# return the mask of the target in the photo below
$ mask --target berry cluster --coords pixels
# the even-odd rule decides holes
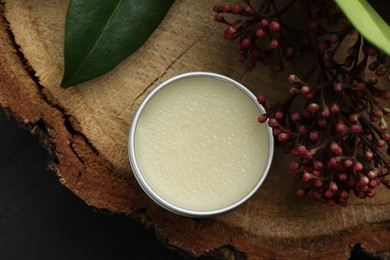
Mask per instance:
[[[258,100],[268,111],[259,117],[259,122],[266,123],[273,128],[273,132],[278,141],[283,144],[285,150],[298,159],[290,165],[290,170],[297,170],[293,180],[299,181],[303,180],[306,186],[298,190],[296,196],[302,197],[308,194],[315,200],[332,206],[336,203],[342,206],[347,205],[347,200],[351,191],[359,198],[374,197],[375,193],[374,188],[383,182],[387,187],[390,183],[384,178],[389,174],[390,162],[386,157],[386,153],[390,155],[390,135],[387,131],[388,127],[384,117],[390,115],[390,108],[381,106],[382,100],[390,99],[390,93],[377,88],[375,78],[350,84],[337,82],[323,86],[314,86],[302,81],[294,75],[290,75],[289,82],[291,86],[289,98],[280,104],[268,107],[265,102],[266,98],[262,95],[258,96]],[[298,98],[304,99],[303,108],[292,106]]]
[[[308,74],[302,80],[293,74],[289,76],[289,96],[280,104],[268,105],[265,96],[259,94],[258,101],[267,111],[257,119],[262,123],[266,123],[273,129],[273,133],[286,152],[297,158],[289,167],[295,171],[294,180],[304,182],[305,186],[296,191],[297,197],[311,196],[313,200],[332,206],[336,204],[346,207],[350,192],[360,198],[371,198],[375,196],[375,188],[382,183],[390,189],[390,181],[386,179],[390,172],[390,136],[386,119],[390,114],[390,108],[383,104],[390,99],[390,93],[381,88],[377,78],[388,74],[390,65],[387,57],[355,32],[351,25],[332,1],[324,0],[293,0],[283,8],[277,8],[274,0],[264,0],[259,9],[255,10],[251,5],[250,0],[246,0],[244,8],[240,6],[218,5],[214,6],[215,20],[229,25],[224,34],[225,39],[238,41],[236,48],[240,55],[238,61],[248,60],[251,69],[258,60],[268,63],[272,53],[276,52],[277,58],[276,70],[282,70],[283,62],[308,50],[312,52],[313,65],[308,67]],[[283,16],[295,2],[299,2],[306,28],[299,30],[292,28]],[[340,59],[341,46],[346,47],[345,39],[356,39],[347,49],[345,58]],[[226,12],[244,17],[231,23],[223,17]]]
[[[259,9],[256,10],[251,4],[250,0],[243,0],[247,4],[243,6],[235,5],[216,5],[212,8],[216,14],[214,19],[229,26],[224,32],[224,38],[227,40],[237,40],[236,50],[239,54],[238,61],[243,62],[247,61],[247,66],[249,70],[255,66],[257,61],[261,61],[268,64],[271,60],[271,54],[276,52],[277,56],[275,67],[277,71],[283,70],[283,60],[288,60],[294,57],[300,57],[303,50],[307,49],[307,41],[303,41],[303,35],[300,31],[293,28],[284,21],[283,16],[297,0],[293,0],[285,6],[278,7],[274,0],[267,0],[263,2]],[[223,14],[231,14],[242,18],[229,23]]]

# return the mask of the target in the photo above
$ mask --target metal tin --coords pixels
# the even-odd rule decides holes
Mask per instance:
[[[268,158],[263,173],[254,187],[248,194],[238,201],[226,207],[217,210],[205,211],[197,211],[180,208],[161,198],[148,184],[144,178],[142,172],[141,172],[137,163],[134,143],[138,120],[142,112],[149,102],[159,91],[168,86],[173,82],[184,78],[195,77],[208,77],[225,82],[239,89],[247,95],[256,105],[261,113],[265,113],[265,109],[259,104],[256,98],[246,87],[234,80],[222,75],[208,72],[188,72],[171,78],[157,86],[142,102],[135,115],[129,132],[128,149],[130,163],[134,174],[138,182],[147,195],[158,204],[168,210],[177,214],[190,217],[207,217],[224,213],[229,211],[237,207],[247,201],[251,196],[255,194],[265,179],[271,166],[274,150],[274,142],[271,128],[267,126],[267,129],[269,141],[269,149]]]

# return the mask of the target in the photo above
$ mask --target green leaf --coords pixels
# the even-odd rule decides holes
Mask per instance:
[[[160,23],[175,0],[71,0],[68,7],[65,28],[65,38],[64,55],[65,63],[64,75],[61,84],[62,87],[68,87],[97,77],[106,73],[112,69],[134,52],[143,44]]]
[[[365,39],[388,55],[390,56],[390,28],[389,26],[366,0],[335,0],[336,3],[347,17],[357,31],[359,31]]]

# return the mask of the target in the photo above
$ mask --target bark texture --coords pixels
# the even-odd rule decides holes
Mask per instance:
[[[346,259],[349,255],[350,246],[359,241],[365,249],[388,257],[390,250],[390,193],[384,188],[378,188],[377,198],[364,200],[352,198],[348,207],[328,208],[308,200],[297,200],[294,195],[297,188],[288,169],[291,159],[276,147],[272,168],[264,184],[254,197],[237,209],[221,216],[204,219],[193,219],[175,215],[159,207],[144,194],[132,174],[127,155],[127,139],[130,123],[139,104],[150,91],[161,82],[177,74],[192,71],[209,71],[224,74],[244,84],[256,94],[265,94],[273,101],[281,100],[287,93],[286,74],[275,72],[272,68],[260,65],[248,73],[236,60],[232,44],[223,39],[221,25],[213,22],[212,2],[204,0],[196,1],[184,0],[176,1],[160,26],[140,49],[111,72],[99,78],[65,90],[59,87],[63,71],[63,44],[65,15],[68,1],[46,0],[3,0],[1,9],[0,42],[0,106],[9,111],[23,124],[40,133],[51,155],[51,166],[60,178],[61,182],[91,206],[113,212],[136,215],[142,213],[155,228],[161,238],[166,239],[171,246],[180,248],[196,256],[204,255],[219,249],[232,253],[225,253],[225,257],[272,258],[298,257]]]

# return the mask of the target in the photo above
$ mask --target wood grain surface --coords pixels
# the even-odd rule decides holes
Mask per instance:
[[[63,45],[65,13],[69,1],[49,0],[3,0],[0,40],[0,104],[14,113],[22,123],[36,128],[42,135],[51,154],[51,166],[60,177],[61,182],[87,203],[95,207],[127,214],[142,209],[161,236],[167,239],[171,245],[186,250],[197,257],[218,248],[229,248],[238,254],[251,258],[280,258],[301,256],[307,258],[347,258],[349,253],[349,246],[359,241],[370,251],[376,251],[385,256],[390,254],[390,194],[386,189],[379,187],[376,198],[369,200],[351,199],[349,206],[328,208],[307,199],[298,201],[294,194],[299,185],[292,181],[292,175],[288,168],[291,158],[277,148],[271,170],[263,185],[253,198],[237,209],[221,216],[204,219],[193,219],[175,215],[154,204],[141,190],[132,174],[127,155],[127,142],[129,127],[135,112],[143,98],[161,82],[177,74],[192,71],[210,71],[226,75],[244,84],[254,93],[267,95],[273,103],[287,95],[287,67],[284,73],[277,73],[270,67],[260,65],[250,72],[236,61],[233,44],[223,39],[221,25],[213,22],[212,1],[201,1],[177,0],[160,26],[140,49],[111,72],[97,79],[66,89],[59,88],[63,70]],[[292,64],[296,70],[304,69],[305,59]]]

